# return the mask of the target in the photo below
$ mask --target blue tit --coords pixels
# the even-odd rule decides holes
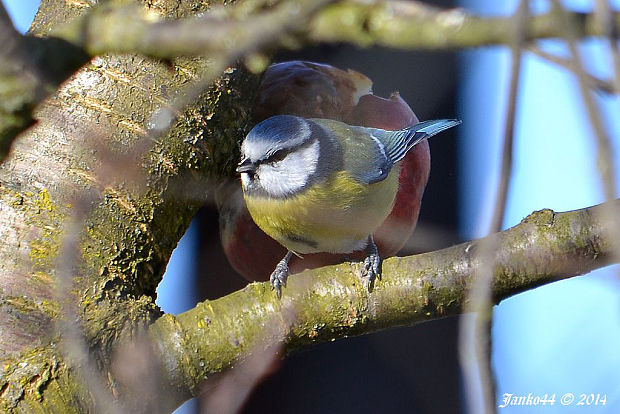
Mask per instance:
[[[420,141],[462,123],[458,120],[430,120],[401,130],[393,131],[349,125],[338,121],[325,119],[309,119],[288,115],[279,115],[267,119],[256,125],[245,138],[241,147],[241,161],[238,166],[245,200],[252,218],[263,231],[289,250],[270,276],[270,282],[279,297],[289,274],[288,263],[293,254],[305,254],[321,252],[346,253],[365,249],[364,274],[368,288],[372,287],[375,278],[381,276],[381,261],[372,234],[381,224],[391,211],[398,188],[399,162]]]

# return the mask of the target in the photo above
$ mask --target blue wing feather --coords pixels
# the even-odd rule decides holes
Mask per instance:
[[[403,159],[407,152],[422,140],[433,136],[452,127],[460,124],[461,120],[451,119],[443,119],[441,120],[433,120],[421,122],[411,127],[396,131],[391,131],[379,129],[369,129],[372,135],[380,141],[383,145],[387,156],[393,164]]]

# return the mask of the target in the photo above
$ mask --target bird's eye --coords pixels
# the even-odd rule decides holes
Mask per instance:
[[[275,163],[280,161],[284,159],[288,154],[288,151],[284,150],[279,150],[267,157],[267,162],[271,163]]]

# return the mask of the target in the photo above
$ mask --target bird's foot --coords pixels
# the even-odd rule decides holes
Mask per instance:
[[[370,235],[368,240],[368,244],[366,250],[367,255],[364,261],[364,264],[362,272],[362,276],[365,280],[365,285],[369,292],[372,291],[374,284],[375,280],[377,279],[381,280],[381,273],[382,261],[372,235]]]
[[[288,263],[292,255],[292,251],[288,251],[284,258],[277,264],[275,268],[270,277],[270,283],[272,287],[276,292],[276,296],[280,299],[282,294],[281,289],[286,286],[286,282],[290,273],[289,270]]]

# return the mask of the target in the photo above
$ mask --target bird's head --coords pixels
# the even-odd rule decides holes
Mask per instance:
[[[241,160],[236,171],[240,173],[244,191],[250,195],[284,198],[301,192],[316,180],[322,178],[326,173],[326,159],[335,156],[327,153],[325,146],[333,148],[333,140],[325,130],[311,120],[289,115],[278,115],[267,119],[258,124],[249,132],[241,146]]]

